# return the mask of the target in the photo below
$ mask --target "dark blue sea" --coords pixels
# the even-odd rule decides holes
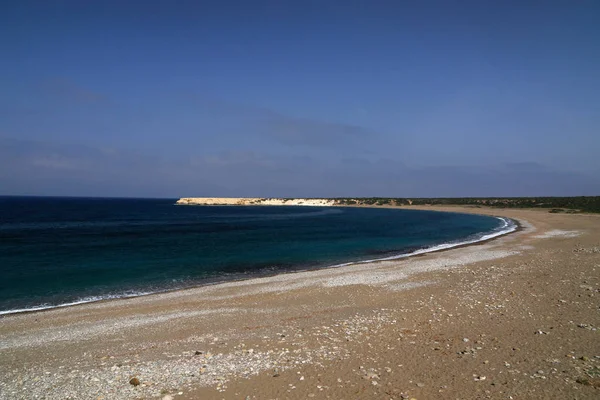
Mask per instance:
[[[109,298],[132,296],[194,286],[211,282],[335,265],[350,262],[395,257],[432,248],[440,248],[489,237],[512,228],[511,222],[491,217],[451,213],[390,209],[316,207],[224,206],[175,206],[175,199],[43,198],[39,197],[0,197],[0,313],[57,306]]]

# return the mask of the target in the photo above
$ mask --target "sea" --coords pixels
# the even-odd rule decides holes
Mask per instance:
[[[132,297],[232,280],[318,268],[335,267],[352,263],[398,258],[484,240],[512,231],[517,228],[511,220],[479,215],[398,209],[376,208],[283,206],[177,206],[174,199],[137,199],[26,197],[0,197],[0,315],[65,306],[114,298]]]

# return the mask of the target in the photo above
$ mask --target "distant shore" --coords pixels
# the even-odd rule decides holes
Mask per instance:
[[[382,197],[292,198],[232,198],[194,197],[180,198],[175,204],[182,205],[273,205],[320,206],[353,206],[386,207],[390,206],[397,207],[476,207],[488,207],[500,209],[506,208],[515,209],[545,209],[552,213],[600,213],[600,196],[580,196],[576,197],[490,197],[438,198],[404,198]]]
[[[247,206],[251,205],[256,206],[331,206],[339,205],[337,201],[333,199],[328,199],[324,198],[320,199],[316,198],[295,198],[291,199],[281,198],[222,198],[205,197],[201,198],[181,198],[175,203],[179,205],[224,205]]]
[[[179,399],[298,398],[510,398],[597,398],[600,345],[597,339],[600,322],[596,301],[600,288],[600,218],[594,215],[556,214],[534,210],[424,206],[402,208],[474,213],[499,216],[520,221],[521,231],[482,243],[406,258],[244,280],[136,298],[94,303],[34,313],[9,315],[0,319],[0,398],[175,398]]]

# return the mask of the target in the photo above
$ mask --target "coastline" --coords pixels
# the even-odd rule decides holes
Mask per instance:
[[[597,297],[599,291],[600,245],[600,219],[578,214],[552,214],[535,210],[469,209],[453,207],[449,210],[505,216],[523,222],[520,231],[488,241],[407,258],[270,276],[141,297],[88,304],[33,313],[12,314],[0,319],[0,398],[66,398],[236,398],[449,398],[594,398],[598,395],[593,375],[599,359]],[[139,387],[128,383],[134,377],[140,379]]]
[[[105,302],[157,295],[222,284],[230,282],[236,282],[275,276],[281,274],[290,274],[330,268],[337,268],[361,264],[367,264],[409,258],[456,248],[460,248],[490,241],[505,235],[520,231],[522,227],[518,220],[491,215],[472,213],[476,215],[495,217],[506,224],[498,229],[500,230],[485,234],[478,238],[461,241],[443,243],[418,249],[404,253],[400,253],[385,257],[362,260],[357,260],[328,265],[321,265],[309,268],[303,267],[288,269],[280,269],[267,272],[263,271],[247,274],[233,274],[223,277],[208,278],[190,286],[147,292],[115,294],[82,298],[71,302],[54,305],[48,305],[42,304],[28,308],[5,310],[0,310],[0,322],[3,317],[15,314],[34,313],[47,311],[60,308],[65,308],[100,302]],[[244,205],[254,207],[269,206],[264,204]],[[361,208],[382,208],[378,206],[357,206]],[[397,209],[403,208],[391,206],[384,208]],[[355,206],[336,206],[330,207],[357,207]],[[194,207],[203,205],[190,205]]]

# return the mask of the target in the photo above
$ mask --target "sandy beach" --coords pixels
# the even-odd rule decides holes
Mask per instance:
[[[552,214],[545,210],[530,210],[452,207],[418,207],[422,209],[496,215],[516,219],[523,229],[487,242],[408,258],[266,277],[154,295],[0,317],[0,399],[412,399],[596,399],[600,397],[600,215]]]

